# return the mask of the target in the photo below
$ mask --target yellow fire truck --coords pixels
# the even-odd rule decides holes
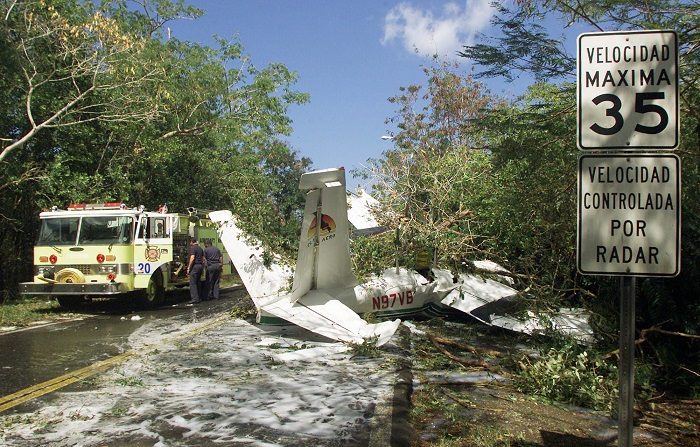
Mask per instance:
[[[89,297],[115,297],[129,292],[140,291],[136,296],[147,306],[157,306],[164,301],[166,288],[189,284],[186,269],[190,236],[200,240],[210,239],[224,254],[224,275],[232,273],[230,259],[219,239],[215,224],[208,219],[206,213],[188,207],[187,214],[169,213],[166,206],[161,206],[158,211],[145,211],[143,206],[131,209],[121,202],[95,204],[72,204],[65,210],[54,209],[40,213],[41,228],[34,252],[34,281],[20,284],[20,294],[55,296],[63,307],[73,307]]]

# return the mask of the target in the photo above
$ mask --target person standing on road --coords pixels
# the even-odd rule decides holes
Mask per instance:
[[[190,303],[197,303],[201,301],[201,284],[200,279],[204,268],[203,264],[204,260],[204,252],[200,246],[199,246],[196,238],[191,238],[189,251],[188,264],[186,273],[189,275],[190,293],[191,298]]]
[[[223,257],[221,252],[217,247],[213,246],[211,239],[206,239],[205,244],[204,255],[206,263],[206,288],[208,296],[204,299],[218,299],[221,273],[223,268]]]

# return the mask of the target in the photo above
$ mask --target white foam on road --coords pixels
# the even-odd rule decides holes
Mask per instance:
[[[239,320],[231,320],[191,337],[173,341],[172,328],[157,320],[136,331],[130,339],[131,346],[158,346],[155,351],[132,359],[100,377],[95,388],[87,391],[61,391],[49,395],[33,413],[0,415],[1,443],[8,446],[50,445],[55,446],[98,446],[112,443],[166,446],[201,445],[234,445],[271,446],[295,444],[299,446],[362,445],[369,439],[376,403],[390,395],[394,379],[394,369],[386,367],[388,357],[373,359],[353,357],[344,345],[332,343],[298,327],[261,327]],[[182,329],[189,326],[169,323]]]

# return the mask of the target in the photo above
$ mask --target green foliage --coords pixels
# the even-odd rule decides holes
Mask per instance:
[[[33,322],[43,320],[50,320],[66,318],[66,313],[62,311],[60,307],[56,301],[43,298],[27,298],[10,302],[0,303],[0,327],[15,326],[22,327],[30,325]]]
[[[490,235],[490,251],[500,253],[512,270],[532,278],[535,292],[540,297],[561,295],[558,291],[575,290],[576,266],[575,262],[576,184],[576,151],[570,147],[576,127],[572,104],[574,99],[572,86],[557,87],[545,84],[534,84],[522,101],[510,105],[502,105],[493,109],[484,123],[486,136],[492,142],[491,149],[495,185],[483,207],[479,209],[483,232]]]
[[[502,77],[510,81],[514,80],[520,72],[530,71],[538,81],[570,75],[575,70],[576,60],[567,54],[563,46],[563,39],[559,36],[551,36],[549,32],[541,23],[545,16],[544,12],[526,8],[511,13],[505,6],[499,6],[500,14],[492,18],[492,24],[503,31],[499,37],[486,36],[480,43],[465,47],[459,54],[463,57],[478,61],[485,71],[478,74],[479,77],[490,76]]]
[[[393,257],[398,255],[401,265],[413,266],[416,254],[428,248],[437,251],[439,265],[456,270],[463,269],[464,261],[485,258],[500,262],[530,280],[524,286],[531,287],[540,298],[558,298],[561,290],[574,289],[576,276],[575,253],[575,218],[576,152],[569,146],[575,130],[572,86],[556,87],[545,84],[535,84],[521,101],[511,104],[491,98],[482,86],[468,78],[459,78],[455,67],[443,65],[426,71],[428,93],[420,97],[421,86],[405,89],[393,101],[400,105],[395,121],[400,130],[395,137],[397,147],[385,153],[384,159],[372,160],[371,170],[364,174],[375,180],[375,192],[385,206],[382,215],[391,216],[382,223],[390,229],[399,228],[401,247],[392,254],[388,239],[378,240],[359,258],[385,266],[393,264]],[[417,114],[413,112],[420,99],[424,105],[423,113]],[[460,104],[455,110],[445,104]],[[359,244],[362,250],[370,247]]]
[[[234,319],[249,320],[254,318],[257,312],[254,304],[251,299],[241,299],[230,309],[229,315]]]
[[[617,403],[617,369],[615,365],[601,359],[599,355],[587,350],[572,342],[568,342],[542,351],[534,361],[529,356],[524,356],[517,362],[519,369],[514,378],[514,384],[521,392],[542,396],[550,400],[601,410],[606,410],[612,414]]]
[[[360,343],[350,343],[350,352],[352,353],[352,357],[356,357],[375,358],[379,357],[383,354],[378,346],[377,347],[378,336],[374,336],[365,339]]]
[[[375,324],[380,322],[380,320],[379,320],[374,312],[368,312],[361,314],[362,319],[368,323],[371,324]]]
[[[119,376],[114,379],[114,383],[120,386],[127,387],[143,387],[144,385],[143,379],[129,374],[122,370],[123,371],[119,371]]]
[[[393,231],[398,229],[400,244],[391,257],[382,261],[383,265],[393,264],[393,257],[398,256],[402,265],[412,266],[418,253],[426,249],[437,250],[440,264],[447,266],[460,265],[463,260],[476,256],[498,255],[488,250],[488,240],[491,236],[480,231],[480,211],[484,203],[490,201],[490,194],[494,186],[490,158],[479,125],[485,115],[485,111],[493,102],[480,84],[459,75],[457,66],[439,65],[432,68],[426,68],[427,86],[422,95],[423,86],[413,86],[402,89],[400,94],[390,100],[398,106],[397,116],[392,119],[399,129],[395,136],[395,148],[385,153],[384,158],[370,161],[368,170],[360,174],[372,179],[376,196],[383,201],[382,224]],[[378,256],[389,254],[387,240],[372,247]],[[414,110],[420,106],[420,113]]]
[[[351,240],[351,253],[354,272],[358,278],[366,278],[374,274],[379,274],[389,267],[394,264],[395,256],[400,255],[397,251],[395,241],[390,232],[386,232],[368,237],[361,237]],[[405,257],[401,257],[400,261],[407,261]],[[407,265],[407,262],[402,262],[401,265]]]

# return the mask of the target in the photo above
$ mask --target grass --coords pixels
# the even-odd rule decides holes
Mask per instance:
[[[115,379],[114,383],[121,386],[128,387],[143,387],[144,383],[142,379],[132,376],[123,376]]]
[[[422,432],[429,432],[430,436],[415,445],[422,447],[432,446],[439,447],[461,447],[465,446],[494,447],[506,446],[503,441],[509,439],[509,434],[500,429],[494,427],[485,421],[473,422],[468,407],[475,407],[467,395],[463,395],[457,390],[449,394],[453,396],[460,395],[460,404],[446,395],[440,387],[428,385],[415,392],[412,398],[413,404],[411,416],[413,424]]]
[[[72,314],[61,309],[57,301],[49,299],[45,297],[31,297],[18,299],[0,304],[0,327],[25,327],[39,321],[54,320],[59,320],[69,318]]]
[[[412,444],[413,447],[542,447],[539,443],[528,440],[526,434],[521,432],[521,427],[516,424],[510,424],[501,420],[506,413],[500,409],[489,411],[483,402],[473,400],[469,388],[462,389],[458,386],[447,389],[442,386],[427,384],[414,392],[412,398],[411,421],[414,426],[423,436]],[[519,406],[518,401],[506,405]]]
[[[350,350],[352,353],[352,358],[357,357],[376,358],[382,355],[381,351],[379,347],[377,347],[378,336],[374,336],[366,339],[361,343],[350,343]]]
[[[411,398],[412,404],[410,419],[417,432],[421,434],[420,439],[413,443],[413,447],[522,447],[541,446],[532,434],[526,430],[532,423],[530,419],[521,421],[518,417],[505,417],[516,414],[522,403],[508,394],[509,385],[468,385],[457,383],[431,383],[425,375],[429,372],[438,371],[442,372],[455,371],[467,372],[475,369],[449,359],[441,352],[426,337],[414,337],[413,342],[413,349],[414,372],[422,383],[421,387],[414,390]],[[451,324],[439,319],[434,319],[424,323],[434,335],[454,340],[467,342],[481,337],[473,327]],[[504,366],[503,361],[489,358],[489,364]],[[473,355],[465,352],[454,353],[459,357]],[[486,359],[486,353],[477,355]],[[449,351],[455,351],[455,347],[451,347]]]

